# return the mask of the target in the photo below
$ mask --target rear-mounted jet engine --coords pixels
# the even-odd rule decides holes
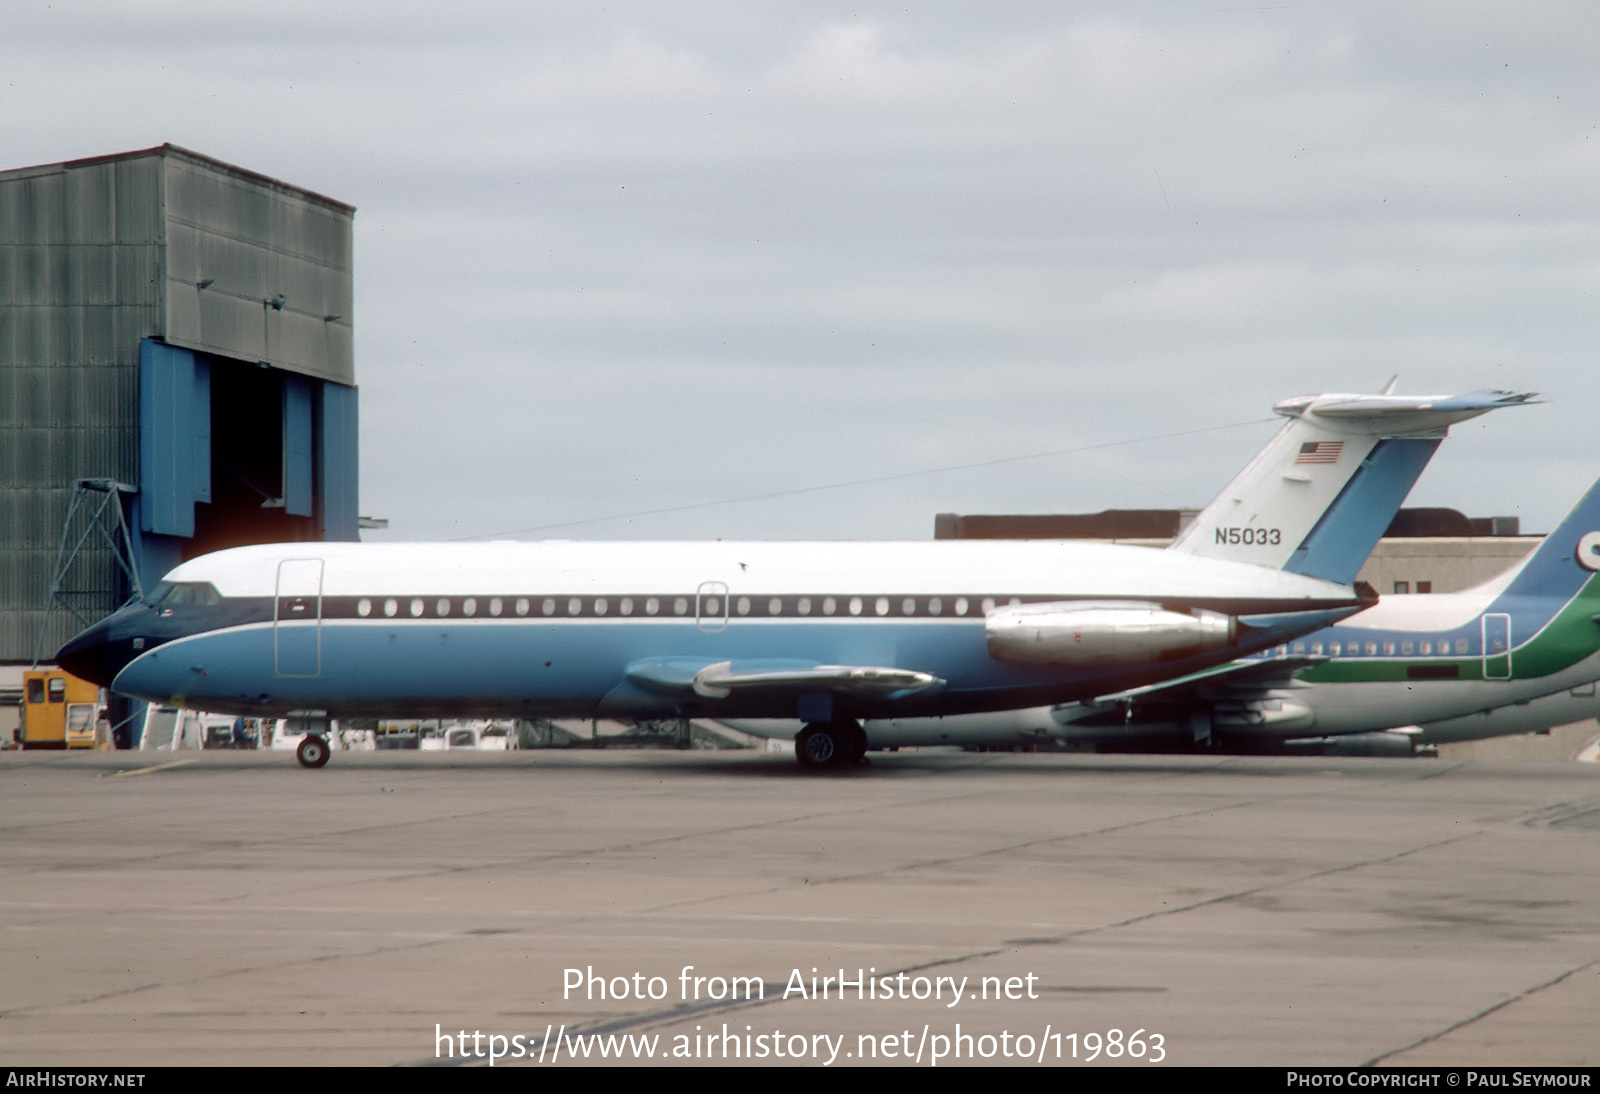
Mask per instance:
[[[986,615],[985,626],[989,652],[997,659],[1022,664],[1076,666],[1138,665],[1165,661],[1226,648],[1237,643],[1237,620],[1232,616],[1208,610],[1176,611],[1137,601],[1085,601],[1036,604],[995,608]]]

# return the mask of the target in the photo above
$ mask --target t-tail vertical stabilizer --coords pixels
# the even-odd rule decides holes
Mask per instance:
[[[1297,397],[1276,404],[1275,411],[1289,420],[1263,450],[1175,540],[1169,550],[1205,557],[1247,562],[1347,584],[1353,580],[1451,426],[1501,407],[1527,404],[1533,393],[1482,391],[1456,396],[1397,396],[1387,393],[1379,395],[1333,394]]]
[[[1564,604],[1590,583],[1600,569],[1600,480],[1596,480],[1563,520],[1515,570],[1510,580],[1494,579],[1494,584],[1504,583],[1503,593],[1490,610],[1506,610],[1505,606],[1520,597],[1524,601],[1542,597]]]

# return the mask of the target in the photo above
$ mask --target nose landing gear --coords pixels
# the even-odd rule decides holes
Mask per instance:
[[[298,746],[296,752],[298,762],[303,766],[309,768],[320,768],[328,762],[331,750],[327,740],[319,735],[307,733]]]

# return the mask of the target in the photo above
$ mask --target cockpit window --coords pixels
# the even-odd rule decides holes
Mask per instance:
[[[222,597],[211,583],[185,582],[162,582],[154,589],[151,596],[152,602],[163,608],[169,608],[191,606],[211,606],[220,603]]]

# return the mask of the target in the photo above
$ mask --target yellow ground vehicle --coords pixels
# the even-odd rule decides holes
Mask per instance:
[[[30,749],[90,749],[109,739],[99,687],[59,669],[25,671],[21,723],[17,736],[20,746]]]

